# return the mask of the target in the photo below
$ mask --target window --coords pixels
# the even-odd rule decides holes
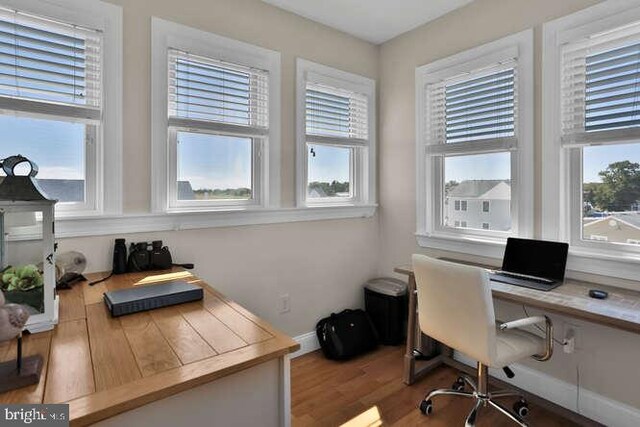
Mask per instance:
[[[501,231],[510,231],[510,147],[515,134],[515,105],[517,105],[517,83],[515,63],[511,60],[492,67],[464,74],[430,85],[428,97],[431,104],[436,104],[431,110],[430,125],[434,127],[430,133],[432,137],[431,144],[428,148],[436,151],[441,159],[445,185],[444,198],[455,197],[473,198],[470,203],[485,205],[480,199],[489,196],[499,197],[506,205],[506,224]],[[503,152],[493,152],[494,148],[489,149],[484,154],[471,154],[482,150],[482,146],[495,143],[506,144]],[[468,211],[468,199],[459,201],[460,212]],[[461,144],[465,144],[469,154],[465,154]],[[448,226],[446,212],[443,227]],[[478,220],[474,227],[481,229],[481,224]],[[440,98],[444,102],[439,105]]]
[[[460,221],[456,220],[454,222],[454,226],[456,227],[460,227]]]
[[[637,280],[640,269],[637,264],[640,248],[629,240],[640,240],[640,217],[637,210],[640,197],[640,100],[640,8],[637,3],[622,1],[603,3],[549,23],[545,27],[543,119],[543,161],[545,168],[543,175],[543,237],[550,239],[564,240],[570,243],[570,262],[574,270]]]
[[[640,97],[640,22],[571,42],[565,45],[562,52],[562,102],[571,106],[571,110],[562,110],[562,141],[568,156],[574,159],[573,164],[568,164],[569,174],[576,181],[572,187],[583,189],[572,195],[583,208],[570,219],[581,229],[572,240],[574,244],[591,241],[628,244],[626,234],[635,232],[635,223],[640,224],[640,216],[632,213],[633,207],[640,198],[640,108],[638,101]],[[622,231],[623,225],[615,220],[600,229],[604,235],[591,235],[588,230],[597,226],[589,220],[603,215],[626,219],[629,229]],[[578,90],[582,97],[575,96]]]
[[[455,250],[468,251],[467,246],[456,241],[471,236],[489,241],[504,241],[508,235],[529,236],[532,231],[532,101],[532,33],[526,31],[418,68],[416,72],[418,107],[417,112],[418,154],[425,162],[418,162],[418,240],[421,245]],[[456,221],[460,221],[463,230],[456,229]],[[492,228],[486,227],[490,216]],[[477,245],[477,253],[484,252]]]
[[[299,59],[298,64],[298,116],[297,197],[299,206],[313,206],[337,204],[367,204],[375,201],[375,114],[375,86],[372,80]]]
[[[152,181],[154,189],[153,206],[156,211],[217,210],[259,208],[278,204],[279,182],[278,160],[279,152],[279,54],[208,33],[153,18],[152,29],[154,42],[153,55],[154,68],[152,77],[154,118],[153,151],[154,164]]]
[[[104,212],[116,213],[120,211],[121,173],[119,125],[121,77],[119,69],[119,47],[113,40],[119,38],[120,9],[113,6],[91,2],[68,11],[69,1],[58,0],[45,4],[25,4],[25,11],[19,3],[20,10],[0,8],[0,127],[3,131],[0,137],[0,158],[21,154],[34,161],[39,167],[37,178],[42,189],[51,197],[59,200],[56,209],[57,216],[92,214]],[[96,13],[102,14],[102,19],[93,18]]]
[[[168,115],[169,135],[169,145],[176,148],[176,159],[177,177],[169,181],[169,206],[174,207],[240,203],[245,204],[261,204],[258,186],[254,185],[252,178],[260,167],[258,159],[266,141],[264,136],[268,131],[268,72],[186,53],[178,50],[170,49],[168,53],[169,85]]]
[[[317,144],[308,144],[309,153],[308,158],[308,172],[307,199],[342,198],[349,200],[353,198],[351,183],[352,148],[348,148]]]

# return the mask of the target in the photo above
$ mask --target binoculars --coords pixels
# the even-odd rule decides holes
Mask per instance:
[[[132,243],[130,247],[128,262],[128,270],[133,272],[153,270],[163,270],[170,269],[173,264],[171,254],[167,246],[163,246],[162,240],[157,240],[150,243],[146,242]]]

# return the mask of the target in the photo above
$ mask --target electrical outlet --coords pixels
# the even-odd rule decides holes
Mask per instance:
[[[282,314],[290,312],[290,299],[289,294],[284,294],[279,297],[279,313]]]
[[[563,337],[563,341],[565,344],[563,347],[563,351],[568,354],[572,353],[580,348],[580,328],[577,326],[569,323],[565,323],[564,326]]]

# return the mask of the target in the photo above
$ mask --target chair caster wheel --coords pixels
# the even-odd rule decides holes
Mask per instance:
[[[423,415],[430,415],[433,411],[433,405],[431,400],[423,400],[420,404],[419,408]]]
[[[463,378],[461,377],[459,377],[453,384],[451,388],[456,391],[463,391],[465,388],[465,382]]]
[[[519,417],[524,418],[529,414],[529,410],[528,403],[524,400],[520,400],[516,402],[515,402],[513,406],[514,411]]]

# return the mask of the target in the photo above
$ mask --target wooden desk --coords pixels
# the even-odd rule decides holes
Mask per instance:
[[[562,285],[549,291],[541,291],[492,281],[491,285],[494,298],[541,309],[547,311],[580,319],[640,334],[640,292],[569,279]],[[606,300],[599,300],[588,297],[589,289],[601,289],[607,291],[609,295]],[[415,282],[411,266],[401,266],[393,270],[398,273],[408,275]]]
[[[640,334],[640,292],[567,279],[564,284],[550,291],[541,291],[492,281],[491,285],[494,298],[584,320]],[[411,384],[442,363],[469,372],[469,368],[453,359],[453,351],[439,342],[440,353],[429,361],[417,361],[412,353],[415,346],[415,331],[418,326],[416,311],[417,306],[415,292],[416,286],[414,274],[411,266],[401,266],[394,269],[396,273],[407,275],[409,279],[409,313],[406,350],[404,362],[403,380],[407,384]],[[593,424],[592,420],[587,419],[522,390],[528,398],[568,418],[581,423]],[[595,288],[605,290],[610,294],[606,300],[599,300],[588,297],[588,291]],[[494,383],[503,387],[507,385],[498,380],[492,379]]]
[[[0,395],[1,403],[69,403],[72,426],[88,425],[114,416],[126,425],[125,411],[142,411],[145,405],[161,399],[176,398],[196,387],[204,387],[217,380],[233,381],[234,376],[263,364],[280,362],[278,369],[282,376],[271,393],[280,398],[280,425],[289,425],[288,355],[300,347],[297,343],[236,303],[228,299],[190,273],[176,269],[169,273],[140,273],[120,275],[92,287],[85,283],[77,284],[70,290],[60,291],[60,317],[58,326],[52,331],[26,336],[24,340],[25,355],[40,354],[44,359],[43,374],[39,384]],[[168,280],[184,280],[202,286],[205,291],[204,300],[115,318],[111,317],[102,301],[104,291],[125,288]],[[0,358],[7,361],[15,357],[15,342],[0,344]],[[102,275],[90,275],[91,280]],[[165,425],[175,422],[167,420]]]

